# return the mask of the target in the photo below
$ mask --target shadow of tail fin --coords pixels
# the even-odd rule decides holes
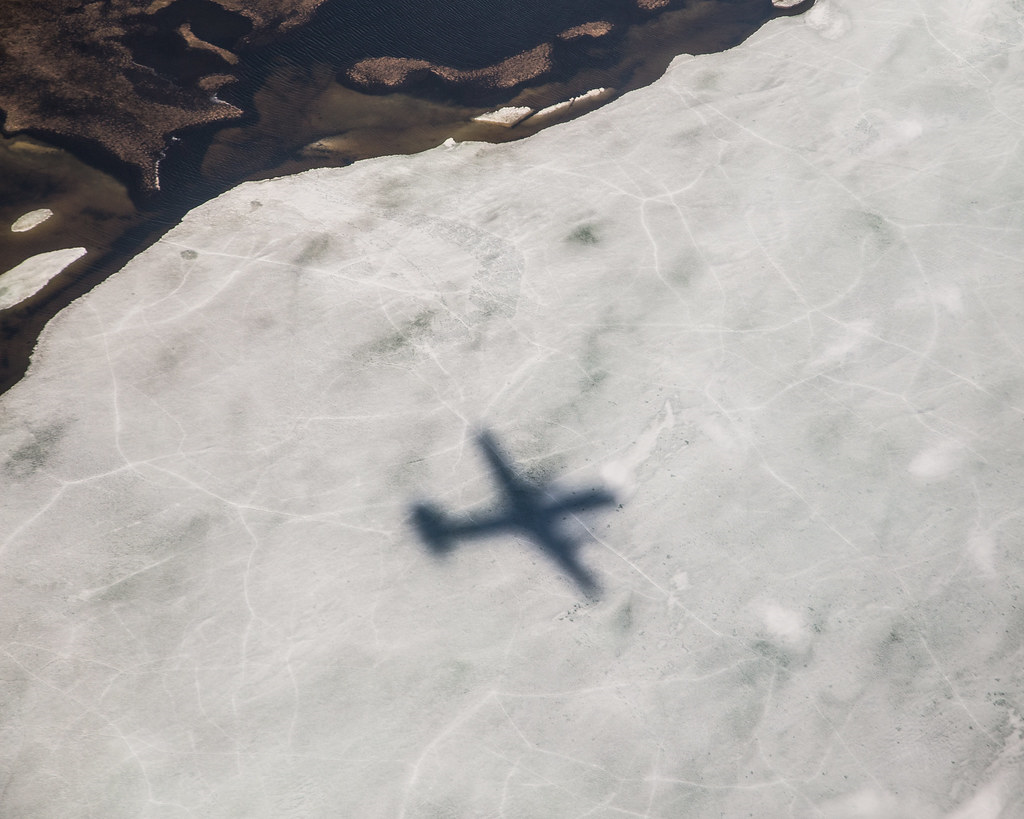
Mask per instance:
[[[446,521],[444,515],[436,507],[429,504],[418,504],[413,507],[412,520],[420,536],[434,554],[445,554],[454,548],[454,540],[451,534],[451,528]]]

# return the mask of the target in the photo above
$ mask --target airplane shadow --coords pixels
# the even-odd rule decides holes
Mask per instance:
[[[589,596],[598,597],[600,586],[590,571],[580,563],[577,553],[582,541],[566,532],[566,523],[578,513],[615,504],[616,497],[605,488],[590,488],[567,492],[547,489],[524,480],[517,472],[491,432],[484,430],[477,435],[477,442],[501,492],[502,507],[498,512],[484,516],[468,515],[451,516],[435,503],[417,503],[411,507],[411,520],[420,537],[433,554],[443,556],[455,548],[457,541],[508,535],[526,536]]]

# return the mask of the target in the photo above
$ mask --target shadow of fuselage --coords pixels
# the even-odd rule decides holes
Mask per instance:
[[[575,492],[555,494],[521,479],[501,450],[493,435],[485,430],[478,434],[477,440],[502,494],[503,508],[497,513],[482,517],[472,515],[451,517],[435,504],[421,503],[412,506],[412,521],[423,541],[435,554],[442,555],[452,550],[458,540],[496,536],[503,534],[522,535],[529,538],[571,578],[588,596],[595,596],[601,591],[594,577],[577,559],[579,541],[565,534],[563,523],[577,513],[616,503],[614,495],[605,489],[595,488]]]

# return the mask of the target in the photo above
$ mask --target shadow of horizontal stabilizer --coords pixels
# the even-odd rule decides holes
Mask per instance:
[[[472,515],[450,516],[437,504],[419,503],[411,507],[411,520],[419,536],[432,553],[441,556],[453,551],[458,541],[511,534],[528,537],[566,574],[589,596],[596,596],[601,591],[595,577],[578,561],[579,540],[565,533],[564,523],[579,513],[615,504],[615,495],[603,488],[590,488],[573,492],[552,492],[521,478],[491,432],[484,430],[477,435],[477,442],[491,470],[502,497],[500,512],[480,517]]]

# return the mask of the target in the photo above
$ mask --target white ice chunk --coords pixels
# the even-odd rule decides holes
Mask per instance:
[[[53,211],[47,208],[41,208],[26,213],[17,219],[11,226],[11,230],[15,232],[23,232],[31,230],[44,222],[53,215]]]
[[[533,113],[533,108],[522,106],[511,106],[505,107],[473,117],[473,121],[490,124],[494,124],[507,127],[511,127],[528,117]]]
[[[919,479],[929,481],[942,479],[949,475],[961,463],[963,455],[963,444],[955,440],[945,440],[929,446],[915,455],[908,467],[909,472]]]
[[[830,40],[837,40],[846,35],[850,27],[850,18],[841,8],[841,4],[833,0],[818,0],[815,4],[803,17],[805,24],[824,38]]]
[[[613,89],[600,87],[588,91],[582,94],[541,109],[535,115],[536,118],[542,118],[565,112],[572,108],[585,103],[595,103],[609,96],[613,93]]]
[[[810,645],[812,636],[803,617],[799,612],[774,602],[768,602],[763,605],[761,612],[765,629],[768,637],[782,649],[799,654],[806,652]]]
[[[50,251],[35,255],[25,260],[6,272],[0,275],[0,309],[7,309],[32,296],[69,265],[88,252],[83,246]]]

